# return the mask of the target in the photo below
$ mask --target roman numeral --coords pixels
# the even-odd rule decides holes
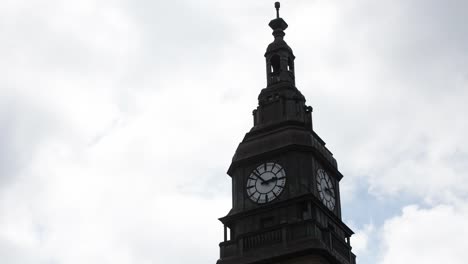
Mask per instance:
[[[252,173],[256,176],[259,177],[260,175],[260,174],[256,168]]]

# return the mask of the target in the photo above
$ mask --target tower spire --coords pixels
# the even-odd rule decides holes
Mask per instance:
[[[277,18],[279,18],[279,12],[280,6],[280,2],[275,2],[275,6],[276,10]]]
[[[274,41],[268,45],[265,55],[266,65],[267,87],[261,91],[258,99],[259,105],[253,113],[254,117],[254,127],[252,131],[260,131],[266,127],[273,125],[282,125],[294,123],[307,129],[312,131],[311,108],[306,106],[304,97],[295,85],[295,70],[294,63],[295,57],[292,50],[284,40],[284,30],[289,26],[279,15],[280,4],[276,1],[275,6],[277,13],[277,17],[270,21],[269,25],[273,30]]]
[[[292,50],[284,40],[285,35],[284,30],[288,29],[288,24],[279,15],[280,3],[276,1],[275,5],[277,16],[276,18],[270,21],[269,25],[273,30],[274,41],[269,45],[265,54],[267,66],[267,85],[269,86],[281,82],[287,82],[295,86],[294,67],[294,61],[295,57]]]
[[[285,34],[284,31],[288,26],[288,24],[279,16],[280,2],[276,2],[275,4],[276,12],[276,18],[272,20],[269,24],[269,25],[273,30],[273,35],[275,36],[275,40],[277,38],[283,38]]]

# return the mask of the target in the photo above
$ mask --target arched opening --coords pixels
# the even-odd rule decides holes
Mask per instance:
[[[280,56],[278,55],[273,55],[271,59],[270,58],[271,69],[271,73],[274,74],[278,74],[280,71]]]
[[[288,71],[293,72],[294,72],[294,62],[290,56],[288,59]]]

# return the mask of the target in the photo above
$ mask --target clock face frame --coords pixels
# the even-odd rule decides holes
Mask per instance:
[[[330,210],[332,210],[335,208],[336,200],[336,194],[333,183],[330,177],[326,172],[325,170],[321,169],[320,168],[317,172],[317,187],[321,202]]]
[[[279,197],[283,191],[285,187],[286,183],[286,175],[285,171],[283,167],[277,163],[269,162],[260,165],[252,171],[247,180],[246,189],[246,193],[250,200],[256,203],[260,204],[264,204],[272,201]]]

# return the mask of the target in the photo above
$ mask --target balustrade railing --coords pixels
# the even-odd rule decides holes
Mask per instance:
[[[256,248],[260,247],[274,244],[283,242],[282,241],[282,232],[281,228],[264,232],[243,237],[243,249],[246,251]]]
[[[330,249],[333,254],[334,255],[350,264],[355,264],[355,256],[351,252],[351,248],[344,239],[342,239],[327,229],[321,228],[312,220],[286,225],[282,225],[275,228],[260,232],[250,233],[242,236],[235,240],[231,240],[220,243],[222,258],[227,257],[245,254],[252,250],[297,240],[300,239],[317,239],[322,241],[323,247]]]

